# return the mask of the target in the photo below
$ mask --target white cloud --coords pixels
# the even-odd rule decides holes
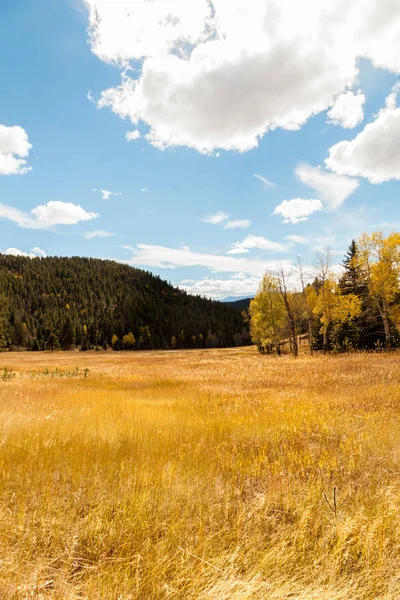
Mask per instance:
[[[76,205],[70,202],[54,201],[49,201],[47,204],[38,206],[31,210],[31,214],[36,218],[38,222],[48,226],[51,226],[59,224],[66,225],[76,225],[78,222],[90,220],[97,218],[99,215],[93,212],[86,212],[80,205]]]
[[[229,296],[246,296],[250,297],[256,294],[260,283],[261,277],[253,276],[249,276],[243,273],[239,273],[226,279],[206,277],[198,281],[189,280],[183,281],[179,284],[180,288],[185,290],[189,293],[213,298],[219,300],[223,299]],[[290,289],[301,290],[301,282],[298,269],[296,266],[287,263],[282,265],[283,269],[288,281],[288,285]],[[316,275],[315,267],[307,264],[303,266],[303,274],[305,283],[311,283],[314,279]],[[340,275],[343,271],[343,267],[337,264],[332,266],[332,272]],[[277,274],[278,270],[278,265],[266,270],[273,274]]]
[[[0,124],[0,175],[24,174],[31,170],[31,167],[28,167],[24,158],[27,157],[32,146],[29,142],[28,136],[25,130],[18,126],[8,127]]]
[[[257,249],[264,250],[272,252],[287,252],[285,245],[278,242],[273,242],[261,236],[249,235],[241,242],[237,242],[233,244],[231,248],[226,254],[239,254],[248,253],[252,249]]]
[[[130,59],[138,59],[163,54],[175,49],[178,41],[183,49],[185,44],[195,44],[205,37],[205,23],[210,11],[207,0],[192,0],[188,2],[181,0],[154,0],[150,3],[146,0],[120,0],[114,3],[107,0],[85,0],[90,12],[89,16],[91,28],[90,35],[92,51],[104,61],[126,64]]]
[[[136,266],[169,269],[174,269],[180,267],[192,267],[196,266],[208,268],[216,272],[233,272],[237,273],[241,272],[261,277],[265,270],[276,271],[281,263],[277,261],[243,258],[239,258],[231,256],[208,254],[196,252],[187,247],[173,248],[161,246],[142,244],[138,244],[136,248],[125,246],[125,249],[132,251],[132,258],[123,262]],[[287,260],[282,263],[288,265]]]
[[[285,200],[279,205],[275,209],[273,214],[278,215],[282,215],[284,218],[284,223],[291,223],[295,224],[308,219],[314,212],[322,210],[323,206],[320,200],[316,199],[307,199],[297,198],[289,201]]]
[[[363,121],[364,115],[363,106],[365,102],[365,96],[360,91],[356,94],[350,91],[337,95],[331,109],[327,114],[328,118],[328,122],[338,125],[340,125],[344,128],[349,129],[353,128]]]
[[[128,142],[136,140],[140,138],[141,138],[141,136],[140,132],[136,129],[137,130],[130,131],[126,133],[125,137]]]
[[[8,248],[2,253],[6,255],[19,256],[27,257],[29,258],[46,257],[46,253],[42,250],[39,248],[33,248],[30,253],[25,252],[20,250],[16,248]]]
[[[308,246],[313,250],[321,249],[332,246],[336,243],[336,237],[330,229],[324,229],[318,234],[313,233],[306,236],[296,235],[291,235],[285,236],[285,240],[286,240],[292,245],[304,245]]]
[[[99,239],[105,238],[112,237],[116,235],[115,233],[107,232],[109,231],[99,230],[93,230],[95,231],[90,231],[86,232],[83,234],[86,239],[90,239],[101,238]]]
[[[221,223],[225,221],[229,218],[228,214],[224,212],[217,212],[216,214],[204,217],[202,220],[203,222],[211,224],[217,224]]]
[[[297,244],[303,244],[305,245],[309,243],[310,239],[310,238],[304,236],[296,235],[287,235],[289,236],[285,236],[285,239],[292,243]]]
[[[91,90],[89,90],[87,94],[87,99],[92,103],[96,103],[96,101]]]
[[[316,191],[325,208],[329,210],[334,210],[341,206],[346,199],[359,187],[359,180],[340,175],[336,175],[325,171],[319,167],[314,167],[306,163],[302,163],[296,168],[295,172],[298,179],[304,184]]]
[[[147,193],[148,189],[148,187],[143,187],[145,188],[141,188],[141,192],[143,193]]]
[[[40,223],[35,219],[29,213],[8,205],[0,204],[0,218],[10,220],[18,225],[23,228],[40,229],[44,229],[49,228],[44,223]]]
[[[67,225],[72,225],[82,221],[90,220],[98,217],[98,213],[87,213],[81,206],[66,202],[56,201],[51,201],[46,204],[38,206],[30,211],[29,213],[8,205],[0,204],[0,218],[6,219],[13,222],[22,228],[37,229],[49,229],[54,225],[60,224]]]
[[[396,108],[396,100],[398,85],[386,100],[386,106],[380,110],[374,121],[366,125],[364,129],[352,141],[341,141],[329,149],[329,156],[325,161],[326,166],[333,171],[342,175],[348,175],[364,177],[374,184],[392,180],[400,180],[400,155],[399,150],[400,128],[400,108]]]
[[[148,141],[159,148],[186,146],[211,154],[218,148],[243,152],[257,146],[259,139],[268,131],[278,127],[291,130],[298,129],[313,115],[330,108],[335,102],[335,98],[354,84],[358,74],[356,62],[359,57],[368,57],[377,66],[400,73],[400,54],[392,50],[400,46],[400,12],[395,0],[338,0],[327,2],[308,0],[301,2],[274,0],[237,0],[230,2],[223,0],[169,0],[122,0],[113,3],[108,0],[84,0],[89,8],[90,40],[93,52],[103,61],[111,62],[122,69],[122,85],[103,91],[98,107],[108,106],[120,117],[129,119],[135,126],[141,121],[149,126]],[[141,59],[141,69],[132,76],[130,60],[135,67]]]
[[[120,196],[123,194],[120,192],[114,192],[110,190],[105,189],[101,189],[100,191],[102,196],[102,199],[107,200],[112,196]],[[96,192],[96,188],[95,188],[91,190],[93,191],[91,192]]]
[[[218,273],[235,273],[227,278],[229,279],[205,277],[199,281],[191,280],[183,280],[179,286],[191,293],[221,298],[232,295],[252,295],[256,290],[264,273],[277,274],[281,266],[288,279],[290,289],[300,289],[300,282],[298,268],[289,261],[249,259],[194,252],[189,247],[174,248],[142,244],[138,244],[136,248],[125,246],[126,249],[132,252],[132,258],[122,262],[135,266],[165,269],[175,269],[181,267],[204,267]],[[306,282],[312,281],[315,276],[315,268],[305,265],[304,272]],[[334,265],[331,269],[335,272],[340,272],[344,269],[339,265]]]
[[[198,281],[181,282],[178,287],[185,290],[190,294],[203,296],[219,300],[232,296],[246,296],[251,297],[255,295],[260,282],[260,278],[252,276],[248,277],[242,273],[227,279],[205,278]]]
[[[38,247],[36,247],[32,249],[31,248],[31,252],[36,255],[41,257],[45,258],[47,255],[43,250]]]
[[[269,179],[265,177],[258,174],[254,174],[253,177],[257,178],[259,180],[263,183],[264,189],[270,189],[276,186],[275,185],[273,182],[272,182],[268,180]]]
[[[251,225],[251,220],[245,219],[241,219],[243,220],[231,220],[227,222],[224,226],[224,229],[249,228]]]

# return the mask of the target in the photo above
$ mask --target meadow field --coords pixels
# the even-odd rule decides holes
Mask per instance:
[[[187,600],[399,600],[400,591],[400,354],[361,354],[277,359],[259,355],[254,348],[222,350],[126,353],[104,352],[0,353],[0,598],[4,600],[41,599]]]

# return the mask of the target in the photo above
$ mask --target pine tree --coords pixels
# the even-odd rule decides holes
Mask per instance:
[[[63,350],[70,350],[73,345],[75,341],[75,332],[70,316],[68,315],[65,320],[62,329],[60,339],[60,345]]]
[[[351,243],[344,259],[343,264],[345,270],[340,280],[341,293],[345,295],[350,293],[358,295],[362,286],[362,276],[357,259],[358,254],[356,241],[353,239]]]
[[[343,262],[344,272],[340,279],[339,284],[341,294],[346,295],[352,294],[358,297],[360,301],[361,310],[359,315],[353,318],[353,320],[342,323],[336,332],[336,342],[338,346],[344,349],[357,349],[363,346],[364,342],[363,337],[363,331],[365,331],[366,301],[367,290],[360,267],[358,259],[358,250],[356,241],[353,239],[350,245]]]
[[[60,348],[59,340],[57,336],[56,336],[54,332],[51,332],[47,340],[46,346],[48,350],[52,351],[56,350]]]
[[[4,347],[6,341],[5,338],[5,333],[6,317],[8,306],[7,298],[5,294],[1,292],[0,293],[0,348]]]

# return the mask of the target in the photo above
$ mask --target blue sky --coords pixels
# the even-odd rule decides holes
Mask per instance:
[[[3,0],[0,10],[0,251],[36,255],[89,256],[119,260],[149,270],[192,292],[220,298],[253,293],[264,269],[275,270],[280,260],[296,283],[294,264],[299,253],[305,264],[312,265],[315,249],[330,245],[340,261],[352,238],[375,228],[393,229],[400,223],[400,120],[396,85],[400,80],[400,39],[400,8],[387,1],[368,0],[362,5],[356,1],[351,11],[343,0],[321,7],[317,0],[279,4],[277,0],[221,1],[194,0],[189,6],[181,0],[120,0],[41,0],[37,2]],[[133,141],[127,141],[126,134],[133,131]]]

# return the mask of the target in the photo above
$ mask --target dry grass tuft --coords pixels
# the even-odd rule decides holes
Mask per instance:
[[[400,502],[400,355],[356,355],[291,359],[261,357],[252,349],[184,352],[11,354],[0,355],[0,500],[0,598],[5,600],[46,599],[176,600],[394,600],[399,598]]]

